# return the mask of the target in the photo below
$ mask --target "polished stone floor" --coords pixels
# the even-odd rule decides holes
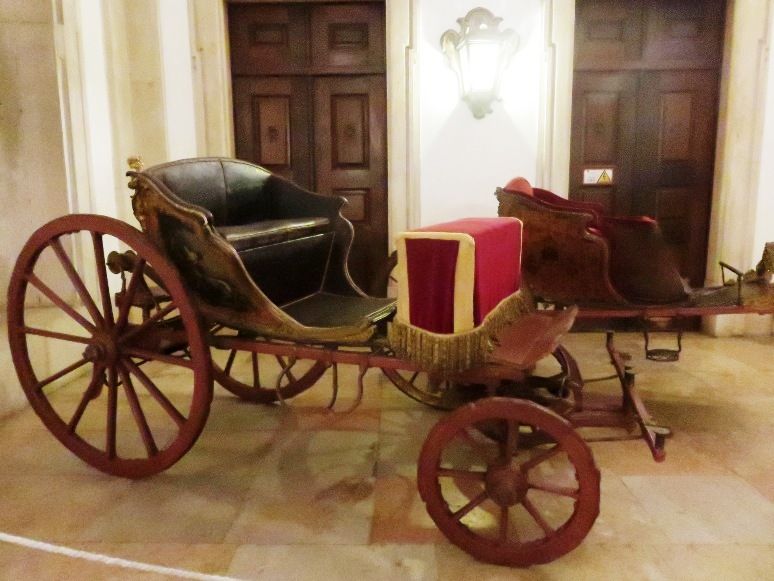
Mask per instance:
[[[685,338],[683,355],[677,364],[644,361],[639,336],[622,334],[618,344],[631,352],[638,384],[655,418],[673,428],[665,463],[655,463],[642,441],[598,442],[590,444],[602,476],[601,513],[581,547],[552,563],[520,570],[481,564],[447,542],[430,520],[416,490],[416,460],[426,433],[442,415],[405,397],[374,371],[367,376],[365,401],[351,413],[328,413],[322,409],[329,395],[328,378],[284,408],[245,404],[217,386],[208,424],[196,445],[180,462],[164,473],[138,482],[107,476],[89,468],[58,443],[29,409],[0,420],[0,533],[48,543],[38,547],[21,546],[9,536],[0,537],[0,579],[161,579],[205,574],[244,579],[381,579],[649,579],[772,579],[774,560],[774,339],[716,339],[694,334]],[[566,342],[587,378],[609,374],[601,334],[574,334]],[[343,375],[340,409],[353,395],[352,372]],[[141,563],[173,568],[169,573],[140,571]],[[611,389],[604,383],[591,383],[589,391]],[[96,555],[127,560],[95,562]]]

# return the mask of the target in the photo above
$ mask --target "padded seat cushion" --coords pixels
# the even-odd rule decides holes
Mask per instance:
[[[321,217],[315,218],[294,218],[271,220],[265,220],[241,225],[216,227],[217,231],[238,251],[251,249],[276,243],[294,240],[329,230],[330,219]]]
[[[397,299],[341,295],[323,292],[319,292],[281,307],[285,312],[300,323],[307,326],[328,327],[343,325],[356,325],[366,320],[373,324],[394,314]]]

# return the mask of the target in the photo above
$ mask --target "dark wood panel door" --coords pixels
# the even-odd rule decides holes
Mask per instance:
[[[342,212],[352,222],[355,229],[355,237],[349,264],[357,283],[367,289],[374,268],[380,266],[386,255],[387,209],[386,154],[386,89],[384,76],[334,77],[316,77],[314,84],[315,169],[316,187],[319,193],[342,196],[349,202]]]
[[[571,144],[570,198],[599,201],[614,215],[641,214],[657,218],[680,263],[681,272],[695,286],[703,285],[712,187],[722,41],[724,1],[720,0],[629,0],[612,2],[607,0],[577,0],[576,45]]]

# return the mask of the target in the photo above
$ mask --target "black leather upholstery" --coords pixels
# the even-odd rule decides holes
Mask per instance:
[[[280,306],[320,293],[362,298],[362,293],[351,281],[346,264],[353,234],[352,225],[339,214],[344,201],[341,197],[320,195],[306,190],[254,164],[226,158],[198,158],[177,161],[148,168],[144,173],[163,184],[175,196],[208,212],[214,228],[235,248],[252,279],[271,301]],[[348,312],[366,315],[372,308],[364,303],[356,307],[352,306]],[[335,301],[326,299],[325,304],[335,305]]]

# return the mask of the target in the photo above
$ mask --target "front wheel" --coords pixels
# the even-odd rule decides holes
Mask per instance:
[[[138,479],[164,470],[180,459],[194,445],[207,419],[212,396],[212,382],[209,353],[197,313],[174,266],[137,229],[115,219],[93,215],[67,215],[38,228],[22,250],[12,274],[8,297],[8,332],[12,356],[20,383],[33,409],[56,438],[82,460],[105,473]],[[130,271],[107,267],[111,251],[132,258]]]
[[[556,414],[532,402],[494,396],[463,406],[440,420],[429,434],[421,452],[418,467],[418,485],[420,494],[432,519],[449,540],[479,560],[500,565],[525,566],[552,561],[577,547],[587,534],[599,513],[600,474],[588,447],[567,421]],[[496,430],[501,436],[495,439],[483,435]]]

